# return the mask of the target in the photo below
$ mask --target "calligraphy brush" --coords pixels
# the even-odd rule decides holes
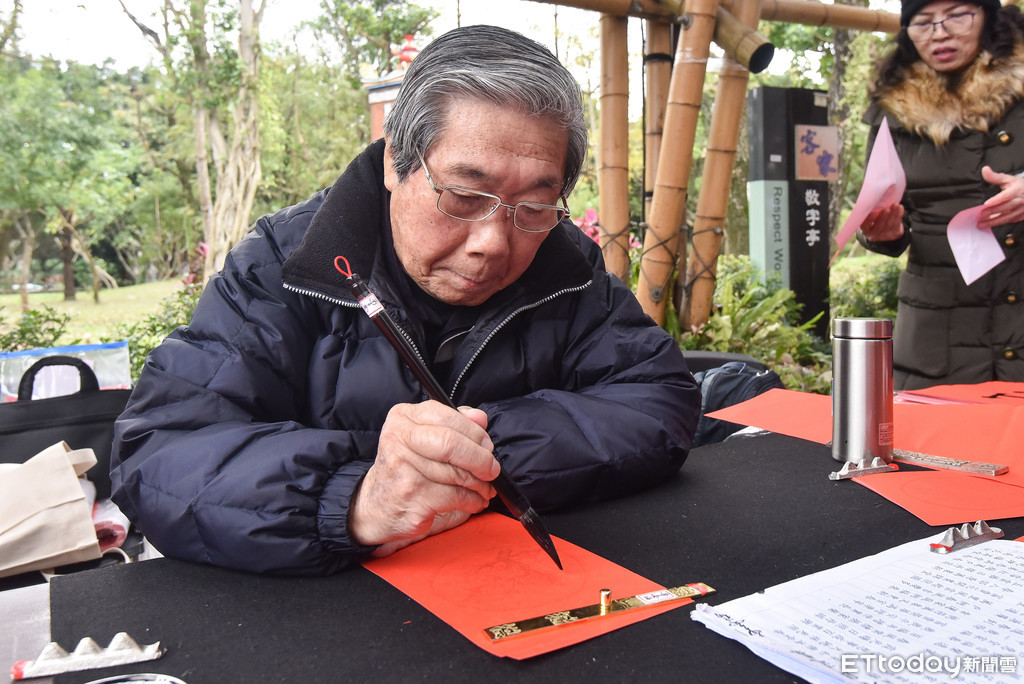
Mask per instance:
[[[335,259],[335,268],[347,278],[347,283],[363,310],[377,326],[421,384],[430,398],[457,410],[457,407],[424,363],[405,335],[389,315],[365,282],[352,270],[346,258],[339,256]],[[539,516],[523,493],[502,466],[498,475],[492,484],[509,511],[525,528],[532,537],[551,558],[561,570],[562,565],[554,545]],[[346,269],[342,269],[338,261],[344,262]]]

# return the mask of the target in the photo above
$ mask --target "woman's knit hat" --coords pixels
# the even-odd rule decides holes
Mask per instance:
[[[935,0],[902,0],[902,5],[900,19],[901,26],[906,27],[909,23],[912,17]],[[968,0],[971,2],[987,9],[994,10],[998,10],[1001,5],[1000,0]]]

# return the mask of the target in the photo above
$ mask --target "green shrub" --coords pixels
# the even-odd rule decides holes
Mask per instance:
[[[7,325],[2,309],[0,312],[0,351],[16,351],[57,346],[58,341],[66,333],[71,317],[68,313],[61,313],[49,306],[43,305],[23,313],[17,324]]]
[[[883,318],[895,320],[897,309],[897,286],[899,275],[902,269],[901,260],[879,255],[867,256],[842,259],[835,264],[830,273],[830,307],[833,318],[858,317]]]
[[[817,319],[800,324],[798,318],[800,307],[792,290],[782,288],[777,278],[769,279],[767,284],[761,282],[761,274],[750,262],[747,256],[727,256],[719,258],[713,308],[707,324],[683,337],[681,344],[683,349],[744,353],[765,363],[778,373],[788,388],[819,393],[829,393],[831,383],[831,361],[828,345],[811,331]]]
[[[162,300],[159,312],[147,315],[142,321],[117,326],[109,341],[127,340],[130,353],[131,376],[133,385],[137,382],[149,352],[161,343],[165,337],[177,328],[188,323],[202,289],[186,285],[181,290]]]
[[[202,271],[205,254],[205,245],[201,244],[195,251],[188,265],[188,273],[182,278],[183,288],[162,300],[160,309],[157,313],[148,315],[141,321],[117,326],[109,340],[127,340],[129,348],[132,384],[137,383],[147,356],[168,335],[177,328],[188,324],[202,291]]]

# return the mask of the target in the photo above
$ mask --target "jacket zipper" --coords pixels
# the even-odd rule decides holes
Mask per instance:
[[[496,326],[480,344],[455,381],[448,395],[454,397],[457,388],[468,371],[484,348],[495,335],[516,316],[523,312],[540,306],[562,295],[575,293],[584,290],[593,283],[592,279],[576,287],[566,288],[553,293],[531,304],[525,305],[513,311]],[[338,299],[318,291],[283,283],[284,288],[293,292],[350,308],[361,308],[357,302]],[[422,362],[423,357],[418,348],[408,334],[399,325],[399,330],[409,342],[413,349]]]
[[[285,289],[300,294],[323,300],[334,304],[350,308],[361,308],[358,302],[339,299],[330,296],[318,291],[291,285],[287,283],[282,283]],[[401,326],[397,326],[399,331],[406,340],[421,362],[425,362],[424,358],[420,351],[411,337]]]
[[[562,295],[575,293],[584,290],[593,283],[592,279],[579,286],[563,289],[553,293],[532,304],[522,306],[511,313],[496,326],[480,344],[453,384],[450,394],[454,397],[457,388],[474,362],[491,339],[510,321],[519,314],[542,305]]]

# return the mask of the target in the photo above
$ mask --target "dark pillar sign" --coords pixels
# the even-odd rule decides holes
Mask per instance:
[[[837,178],[839,141],[837,128],[827,125],[827,95],[820,91],[791,88],[758,87],[748,95],[748,118],[750,130],[750,153],[748,189],[750,254],[752,263],[767,274],[777,274],[783,286],[795,292],[797,301],[803,305],[801,320],[805,321],[823,313],[814,329],[822,336],[828,336],[828,269],[831,229],[829,222],[829,181]]]

